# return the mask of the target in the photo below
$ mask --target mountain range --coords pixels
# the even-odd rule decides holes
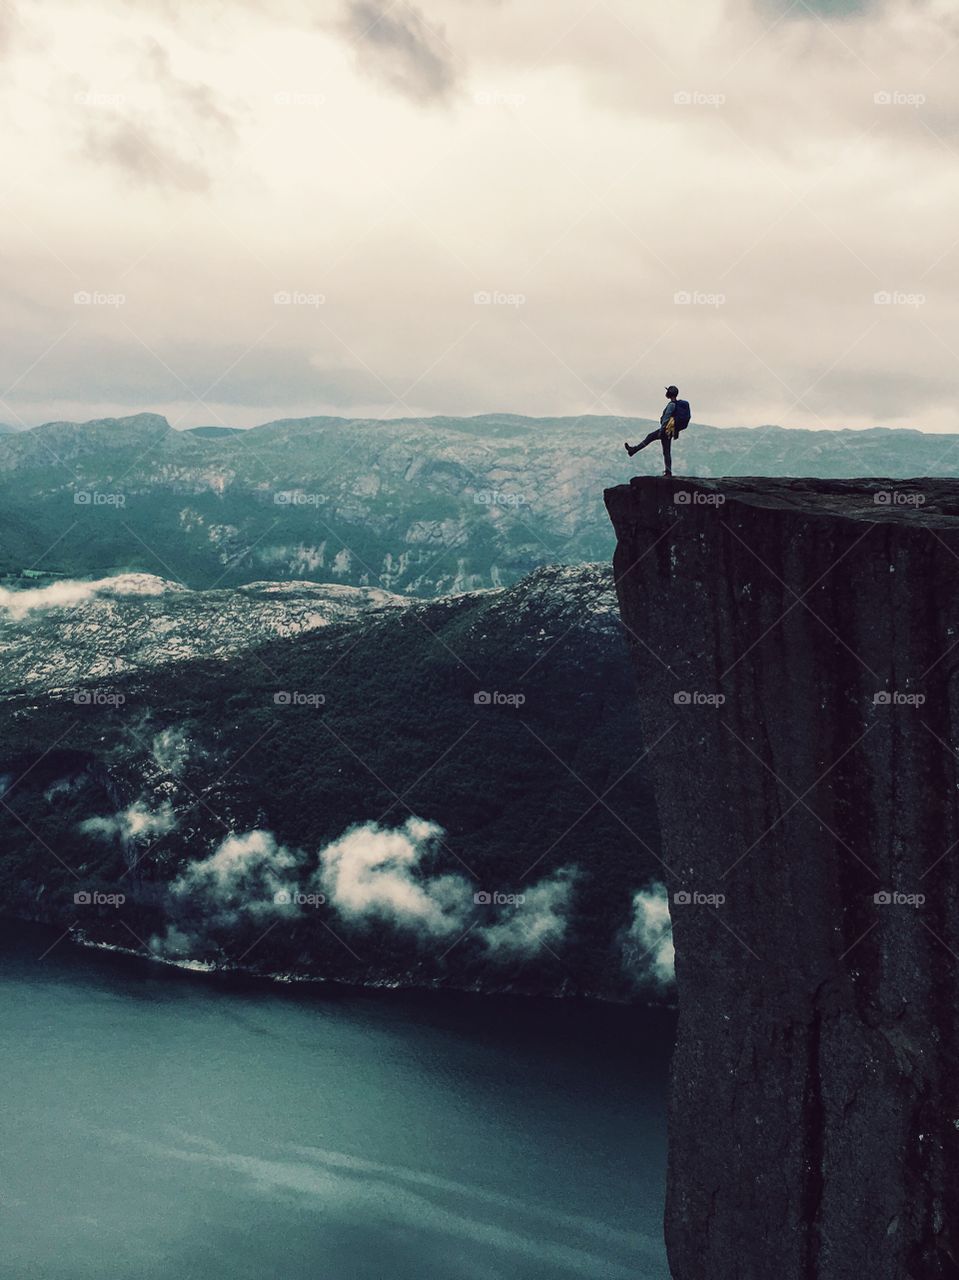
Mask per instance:
[[[648,420],[609,417],[529,418],[510,414],[361,421],[327,417],[272,422],[243,432],[210,427],[178,432],[157,414],[81,423],[57,422],[0,437],[0,574],[53,573],[81,577],[147,573],[194,588],[233,587],[266,579],[289,582],[306,579],[423,597],[511,585],[540,565],[609,561],[613,543],[601,501],[602,490],[636,472],[656,474],[662,465],[657,446],[629,461],[622,441],[640,439],[653,425]],[[927,435],[917,431],[808,431],[770,427],[721,429],[693,424],[676,447],[677,475],[954,476],[959,462],[959,436]]]

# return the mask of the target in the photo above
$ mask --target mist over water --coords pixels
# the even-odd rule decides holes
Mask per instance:
[[[288,988],[214,980],[60,942],[42,959],[58,933],[36,927],[5,925],[0,946],[0,1013],[5,1029],[0,1055],[7,1094],[0,1136],[6,1172],[0,1183],[7,1238],[0,1274],[59,1280],[258,1280],[275,1275],[288,1280],[554,1280],[667,1280],[661,1230],[665,1151],[665,1084],[672,1016],[627,1008],[423,993]]]

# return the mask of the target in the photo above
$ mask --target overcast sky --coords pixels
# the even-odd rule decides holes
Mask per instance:
[[[959,431],[959,10],[953,1],[620,0],[146,0],[0,0],[1,111],[4,146],[0,419],[15,424],[158,411],[179,427],[211,423],[247,426],[279,417],[329,413],[356,416],[482,413],[659,415],[663,383],[677,381],[699,420],[720,425],[903,426]]]

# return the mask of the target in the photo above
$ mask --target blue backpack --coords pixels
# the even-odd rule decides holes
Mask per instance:
[[[675,403],[673,416],[675,421],[675,431],[677,434],[688,427],[691,419],[691,410],[688,402],[679,398]]]

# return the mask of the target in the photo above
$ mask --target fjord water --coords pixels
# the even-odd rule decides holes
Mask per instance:
[[[55,1280],[382,1280],[667,1280],[661,1226],[665,1157],[665,1077],[673,1024],[668,1014],[605,1006],[462,995],[228,983],[105,952],[77,950],[56,934],[38,927],[5,925],[0,960],[4,1106],[0,1123],[0,1213],[5,1221],[0,1275]]]

